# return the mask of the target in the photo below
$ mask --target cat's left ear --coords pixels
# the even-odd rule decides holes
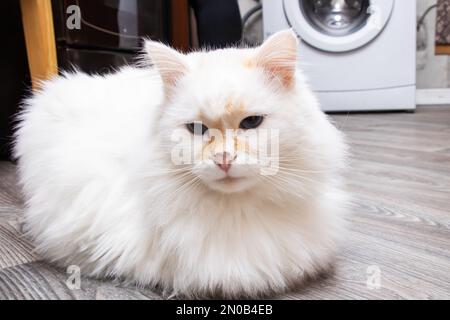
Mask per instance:
[[[295,82],[295,74],[297,57],[298,43],[297,37],[293,31],[290,29],[288,30],[280,31],[271,36],[257,49],[256,60],[256,65],[264,69],[265,72],[270,78],[279,80],[284,87],[289,88],[293,86]]]
[[[159,42],[154,41],[150,40],[146,40],[144,46],[145,50],[148,55],[150,59],[152,64],[156,67],[163,81],[166,90],[171,90],[176,84],[179,79],[186,73],[188,69],[185,55]]]

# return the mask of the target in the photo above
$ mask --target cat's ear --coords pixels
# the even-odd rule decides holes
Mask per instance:
[[[256,65],[264,69],[265,73],[271,78],[280,81],[283,86],[287,88],[292,87],[295,81],[295,74],[298,45],[298,41],[294,32],[290,29],[288,30],[280,31],[271,36],[257,49],[256,58]]]
[[[177,81],[188,71],[185,55],[159,42],[154,41],[150,40],[146,40],[144,45],[145,51],[149,57],[151,62],[157,69],[163,81],[164,85],[166,89],[170,89],[176,85]]]

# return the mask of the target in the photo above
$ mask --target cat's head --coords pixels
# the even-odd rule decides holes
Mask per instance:
[[[276,174],[279,148],[288,150],[291,144],[295,144],[295,136],[299,134],[296,130],[299,124],[292,120],[297,118],[296,103],[291,103],[295,93],[296,80],[297,38],[291,30],[277,33],[266,40],[262,46],[249,49],[238,49],[234,48],[182,54],[158,42],[148,41],[145,48],[152,62],[159,72],[164,86],[166,99],[161,111],[159,131],[162,135],[162,145],[171,156],[173,163],[190,172],[212,189],[227,193],[239,192],[250,188],[263,181],[265,176]],[[280,135],[280,128],[289,133],[284,139]]]

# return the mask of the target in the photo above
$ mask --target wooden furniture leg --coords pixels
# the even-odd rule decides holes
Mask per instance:
[[[57,73],[57,66],[56,49],[52,13],[51,4],[51,0],[21,0],[22,21],[24,31],[27,50],[28,62],[32,81],[33,89],[39,88],[40,81],[48,79]]]
[[[189,6],[187,0],[171,0],[171,45],[175,48],[181,51],[187,52],[190,47],[190,27],[189,23],[190,19],[189,14]]]

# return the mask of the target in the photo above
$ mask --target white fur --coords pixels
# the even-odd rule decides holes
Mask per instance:
[[[25,221],[40,253],[63,266],[74,264],[80,266],[83,276],[111,276],[146,285],[158,285],[171,293],[192,296],[220,292],[226,296],[253,296],[283,290],[329,265],[337,244],[343,233],[344,194],[341,190],[340,173],[344,165],[345,146],[342,136],[319,109],[317,101],[298,72],[294,89],[286,90],[268,83],[266,75],[257,68],[243,68],[243,61],[257,49],[227,49],[208,52],[192,53],[184,57],[189,70],[178,83],[170,98],[165,98],[161,78],[155,69],[126,67],[116,73],[104,76],[89,76],[78,72],[57,77],[45,83],[43,89],[25,102],[16,134],[15,154],[19,160],[20,179],[27,202]],[[248,182],[234,190],[221,190],[211,174],[221,175],[220,170],[206,163],[179,167],[170,162],[170,151],[174,144],[169,138],[172,131],[184,123],[194,120],[199,110],[211,115],[221,116],[226,98],[231,96],[244,100],[249,112],[267,114],[262,127],[280,129],[280,160],[290,171],[281,170],[274,177],[262,178],[252,170],[234,170]]]

